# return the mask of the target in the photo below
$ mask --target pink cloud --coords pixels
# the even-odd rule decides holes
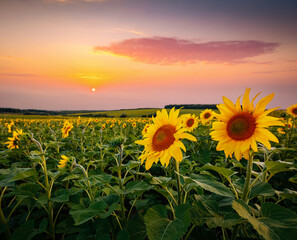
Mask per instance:
[[[151,64],[161,64],[165,65],[178,64],[191,64],[203,61],[214,63],[239,63],[244,62],[245,59],[262,55],[273,52],[279,45],[278,43],[252,40],[244,41],[215,41],[200,43],[195,41],[161,37],[154,37],[152,38],[134,38],[112,43],[108,46],[97,46],[93,48],[97,52],[109,52],[121,56],[130,57],[133,61]]]

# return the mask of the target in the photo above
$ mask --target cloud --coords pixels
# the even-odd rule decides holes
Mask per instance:
[[[282,73],[297,72],[297,69],[291,69],[287,70],[281,70],[267,71],[262,71],[252,72],[255,74],[267,74]]]
[[[273,52],[280,45],[277,43],[252,40],[244,41],[214,41],[201,43],[191,40],[184,40],[175,38],[157,37],[150,38],[134,38],[112,43],[108,46],[97,46],[93,48],[97,52],[106,52],[121,56],[130,57],[133,61],[151,64],[161,64],[165,65],[178,64],[191,64],[199,62],[222,63],[227,63],[232,64],[245,62],[245,59],[262,55]]]
[[[129,33],[137,35],[141,35],[142,36],[147,34],[144,33],[139,31],[126,29],[120,28],[113,28],[113,30],[123,32]]]
[[[65,3],[71,3],[86,2],[92,3],[95,2],[99,2],[99,3],[108,1],[110,0],[44,0],[45,2],[54,3],[52,2]]]
[[[4,74],[0,74],[0,77],[39,77],[39,75],[33,74],[26,74],[20,73],[22,74],[16,73],[2,73]]]

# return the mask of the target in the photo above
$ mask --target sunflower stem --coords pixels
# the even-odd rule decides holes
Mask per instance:
[[[245,182],[242,196],[242,200],[246,203],[247,203],[247,199],[250,188],[250,184],[252,168],[253,164],[253,155],[251,152],[249,155],[248,163],[247,167],[246,178]]]
[[[253,161],[253,153],[249,153],[249,157],[248,162],[246,176],[245,182],[243,190],[242,197],[241,199],[246,203],[247,203],[247,199],[250,188],[250,184],[251,176]],[[237,235],[239,230],[240,224],[237,224],[234,228],[231,238],[231,240],[235,240],[237,239]]]
[[[175,162],[176,163],[175,166],[176,176],[177,184],[177,188],[178,194],[177,199],[177,203],[179,206],[182,202],[181,190],[181,186],[179,172],[179,164],[176,160]]]

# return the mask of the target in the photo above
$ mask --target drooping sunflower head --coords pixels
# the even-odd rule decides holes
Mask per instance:
[[[293,105],[291,105],[291,106],[287,108],[287,112],[294,117],[297,117],[297,103]]]
[[[9,138],[7,139],[10,140],[4,143],[7,144],[7,148],[11,150],[14,149],[19,148],[19,144],[20,140],[17,136],[13,136],[15,137]]]
[[[200,113],[200,119],[203,125],[204,124],[209,123],[214,117],[214,112],[210,109],[206,109]]]
[[[286,132],[285,133],[284,128],[277,128],[277,132],[280,134],[285,134]]]
[[[196,127],[197,129],[198,123],[198,119],[194,114],[190,115],[192,114],[186,114],[181,116],[183,120],[182,122],[183,124],[183,128],[184,128],[189,132],[193,131]]]
[[[8,138],[9,141],[5,142],[6,145],[7,143],[7,148],[11,149],[10,150],[14,149],[19,148],[20,140],[21,142],[21,136],[25,133],[23,133],[22,129],[18,129],[15,131],[13,131],[13,136],[12,138]]]
[[[148,127],[146,132],[143,132],[144,139],[136,141],[136,143],[145,146],[144,150],[140,157],[142,164],[146,159],[145,167],[148,171],[151,167],[154,162],[156,163],[160,160],[161,164],[167,167],[169,163],[171,157],[173,157],[177,162],[181,162],[183,157],[181,149],[186,150],[185,146],[181,141],[181,139],[188,139],[192,141],[196,141],[196,138],[188,133],[185,133],[186,129],[182,128],[182,119],[179,115],[179,110],[175,110],[173,107],[168,115],[167,111],[164,108],[162,111],[158,111],[156,116],[153,120],[153,123]]]
[[[60,160],[59,163],[58,168],[61,169],[65,168],[66,167],[68,162],[69,162],[69,158],[67,156],[63,155],[62,155]]]
[[[239,161],[243,157],[247,159],[250,148],[251,149],[256,152],[257,150],[257,142],[261,143],[269,149],[272,147],[269,141],[278,142],[278,140],[267,128],[271,126],[284,126],[279,119],[267,115],[278,108],[269,109],[265,111],[266,106],[273,98],[275,94],[270,94],[259,101],[254,108],[254,102],[259,93],[250,102],[249,96],[250,88],[247,88],[243,97],[242,105],[240,105],[240,96],[237,100],[235,106],[232,101],[225,97],[223,97],[223,104],[216,105],[221,113],[215,115],[219,122],[214,122],[211,134],[213,140],[218,141],[217,150],[219,151],[224,150],[227,157],[232,155],[234,152],[235,158]]]
[[[62,134],[62,138],[64,138],[68,137],[69,133],[73,127],[73,123],[70,123],[67,119],[64,123],[63,128],[61,130]]]

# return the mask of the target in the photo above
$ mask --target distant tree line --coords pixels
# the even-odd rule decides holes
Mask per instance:
[[[91,113],[96,111],[88,110],[76,110],[72,111],[67,110],[57,111],[41,110],[31,109],[25,109],[7,108],[0,108],[0,113],[10,114],[14,114],[31,115],[63,115],[65,116],[69,114],[84,113]],[[106,114],[103,114],[101,115],[105,115],[101,117],[105,117]],[[94,116],[90,114],[90,116]]]
[[[218,104],[171,104],[169,105],[165,105],[164,109],[170,109],[174,107],[177,109],[181,108],[186,109],[211,109],[215,110],[217,109],[216,105]]]

